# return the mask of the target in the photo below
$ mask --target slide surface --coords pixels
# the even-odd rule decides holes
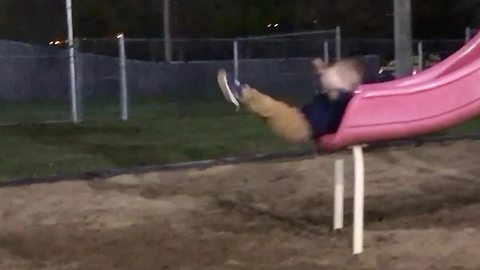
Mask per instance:
[[[411,77],[389,83],[383,83],[360,86],[355,95],[348,106],[337,133],[322,137],[319,141],[319,148],[335,150],[351,145],[411,137],[437,131],[463,122],[480,115],[480,33],[460,50],[447,59],[430,69]]]

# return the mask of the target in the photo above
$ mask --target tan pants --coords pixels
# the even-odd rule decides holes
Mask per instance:
[[[242,100],[241,101],[248,110],[264,119],[273,132],[283,138],[290,142],[297,143],[307,142],[311,140],[312,131],[309,123],[298,107],[293,107],[281,102],[261,93],[255,89],[250,87],[243,88]]]

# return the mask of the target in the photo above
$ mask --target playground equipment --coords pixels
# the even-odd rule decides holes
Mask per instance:
[[[353,253],[358,254],[363,252],[363,224],[364,174],[363,145],[368,143],[412,137],[438,131],[458,124],[480,115],[480,34],[477,34],[459,50],[446,59],[434,66],[415,75],[388,82],[373,84],[368,84],[360,86],[346,109],[343,119],[336,133],[324,136],[318,140],[319,149],[337,150],[348,147],[353,147],[355,171]],[[334,217],[337,222],[335,229],[341,229],[338,215],[343,215],[343,210],[337,205],[341,198],[336,198]],[[343,178],[337,175],[335,196],[343,196]],[[342,174],[338,168],[337,174]]]

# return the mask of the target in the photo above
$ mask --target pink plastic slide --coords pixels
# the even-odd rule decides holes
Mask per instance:
[[[368,84],[360,86],[347,108],[341,124],[338,130],[335,134],[323,136],[319,141],[319,148],[333,150],[353,145],[411,137],[437,131],[463,122],[480,115],[480,34],[477,34],[474,38],[458,51],[443,61],[432,67],[415,75],[389,82],[374,84]]]

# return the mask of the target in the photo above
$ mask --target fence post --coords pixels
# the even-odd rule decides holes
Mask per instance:
[[[117,35],[118,42],[119,48],[119,63],[120,87],[121,93],[120,98],[120,102],[121,120],[127,121],[129,117],[128,108],[128,89],[127,82],[126,63],[125,40],[124,34],[122,33]]]
[[[83,105],[83,85],[84,73],[83,75],[84,67],[84,59],[81,54],[81,39],[74,39],[75,47],[77,53],[75,56],[75,65],[76,95],[77,113],[77,117],[78,121],[82,121],[83,119],[84,110]]]
[[[337,26],[335,30],[335,43],[336,59],[337,61],[341,59],[342,55],[341,49],[342,51],[341,40],[341,27],[339,26]]]
[[[404,77],[412,75],[413,67],[413,53],[414,55],[412,32],[412,6],[411,4],[412,0],[393,0],[393,7],[394,15],[393,17],[394,29],[395,67],[395,77],[398,78]]]
[[[465,32],[465,43],[469,41],[471,38],[471,33],[472,35],[471,30],[471,28],[470,27],[466,27]]]
[[[234,76],[235,80],[238,80],[239,72],[239,65],[238,44],[238,40],[234,40],[233,46],[233,50],[234,64],[233,62],[234,68]]]
[[[72,0],[66,0],[66,9],[68,33],[69,59],[70,83],[70,88],[71,110],[71,117],[73,123],[79,123],[78,114],[77,101],[76,84],[76,80],[75,57],[75,50],[73,36],[74,35],[73,31]]]
[[[422,71],[424,67],[423,47],[423,42],[421,41],[419,41],[417,45],[418,61],[418,71]]]
[[[324,50],[324,59],[325,63],[327,63],[328,64],[330,60],[329,49],[329,45],[328,41],[325,41],[323,46]]]

